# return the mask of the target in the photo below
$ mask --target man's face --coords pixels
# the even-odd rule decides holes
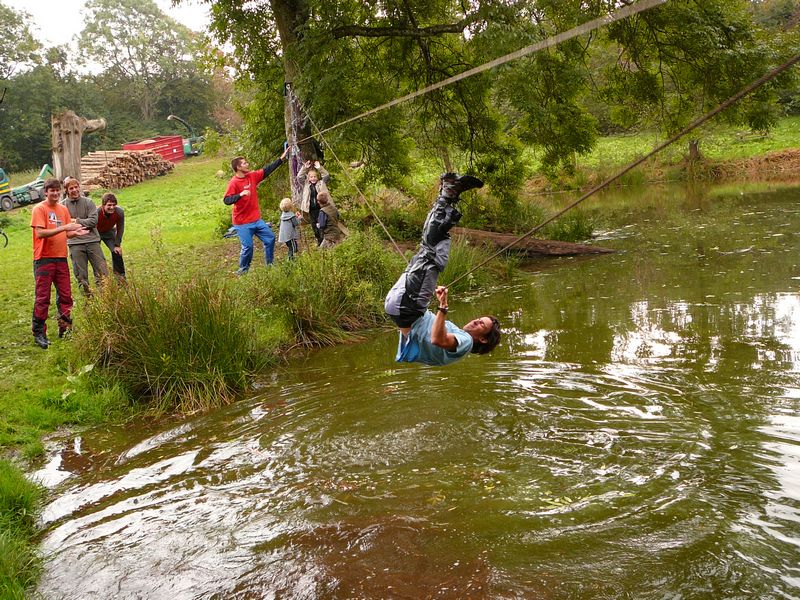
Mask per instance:
[[[45,192],[45,199],[50,205],[54,205],[58,203],[60,199],[61,195],[61,188],[57,187],[49,187]]]
[[[470,334],[475,339],[481,341],[485,341],[487,335],[491,330],[493,326],[493,322],[491,318],[486,316],[473,320],[464,325],[463,330]]]
[[[73,200],[77,200],[80,196],[80,186],[78,182],[72,180],[67,184],[66,191],[68,197]]]
[[[247,160],[243,159],[239,161],[238,166],[237,172],[239,173],[246,174],[250,172],[249,164]]]
[[[104,213],[108,215],[112,215],[115,211],[117,204],[116,202],[107,202],[103,204],[103,209]]]

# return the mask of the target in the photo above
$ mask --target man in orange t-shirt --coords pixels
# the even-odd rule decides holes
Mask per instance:
[[[47,349],[50,343],[46,334],[46,322],[49,311],[51,287],[55,285],[60,338],[71,327],[72,300],[69,267],[67,261],[67,238],[89,234],[89,230],[78,223],[72,222],[67,208],[60,203],[61,183],[58,179],[49,178],[44,183],[45,200],[33,208],[31,219],[33,235],[35,295],[32,323],[32,329],[35,343],[43,349]]]

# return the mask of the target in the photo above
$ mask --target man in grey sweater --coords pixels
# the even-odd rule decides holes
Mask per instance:
[[[68,239],[67,243],[73,267],[73,274],[84,294],[91,295],[91,290],[88,277],[88,264],[91,263],[96,283],[100,285],[101,279],[108,276],[107,264],[100,245],[100,236],[96,228],[98,218],[97,209],[92,201],[81,193],[79,180],[68,176],[65,180],[66,197],[62,202],[67,208],[72,219],[90,231],[87,235]]]

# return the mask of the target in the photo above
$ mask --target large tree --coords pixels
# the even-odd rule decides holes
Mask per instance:
[[[151,0],[88,0],[85,10],[85,26],[80,36],[79,45],[84,54],[86,62],[99,64],[109,76],[117,81],[118,89],[123,83],[130,97],[137,103],[143,119],[150,120],[155,116],[158,103],[162,101],[169,103],[167,89],[177,81],[196,77],[198,72],[193,56],[195,51],[191,31],[169,17]]]
[[[29,17],[25,13],[16,11],[0,2],[0,38],[3,42],[0,46],[0,80],[8,79],[21,67],[32,67],[38,60],[38,53],[41,47],[30,31]]]
[[[366,157],[370,172],[388,181],[409,168],[408,152],[414,147],[440,154],[446,164],[454,150],[461,158],[458,168],[477,166],[496,187],[519,178],[519,140],[544,150],[544,162],[553,167],[592,147],[600,126],[589,108],[600,99],[614,106],[608,118],[625,125],[656,123],[669,132],[724,99],[762,73],[776,60],[771,48],[758,37],[745,0],[670,0],[667,4],[490,72],[475,76],[378,115],[345,126],[329,135],[343,155]],[[377,0],[372,2],[315,0],[206,0],[211,3],[216,36],[234,46],[236,67],[255,92],[254,101],[245,112],[251,139],[272,153],[276,142],[292,128],[301,138],[312,133],[311,123],[297,119],[289,110],[284,124],[279,118],[284,112],[282,82],[291,83],[306,114],[322,129],[397,97],[621,8],[628,0]],[[773,118],[766,93],[760,93],[731,114],[736,118],[763,127]],[[605,56],[608,62],[597,64],[597,56]]]

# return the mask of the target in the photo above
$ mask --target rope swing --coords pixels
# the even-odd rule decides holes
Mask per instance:
[[[626,6],[611,14],[592,20],[542,41],[503,56],[386,103],[324,129],[318,127],[290,89],[291,93],[315,131],[330,152],[388,237],[398,253],[404,255],[390,233],[324,137],[324,134],[402,103],[416,98],[517,59],[557,45],[562,42],[591,32],[601,27],[665,4],[669,0],[641,0],[635,4]],[[512,247],[535,233],[584,201],[607,187],[633,169],[726,109],[793,66],[800,60],[800,53],[750,84],[712,110],[702,116],[640,158],[632,162],[615,174],[524,234],[515,239],[448,284],[452,286]],[[295,140],[295,145],[313,138],[309,136],[301,140]]]

